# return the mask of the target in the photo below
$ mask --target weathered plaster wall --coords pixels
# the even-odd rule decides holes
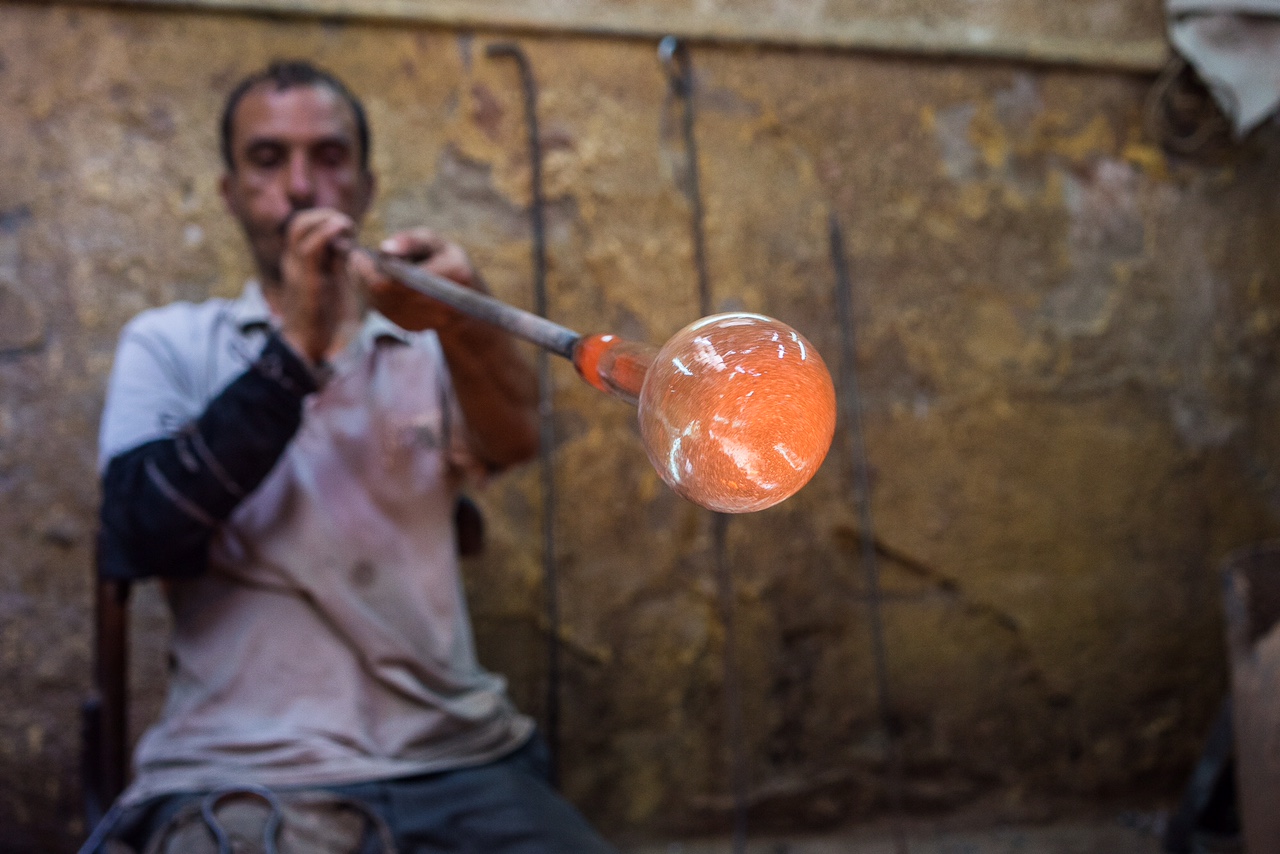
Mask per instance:
[[[772,313],[803,330],[836,368],[839,350],[825,222],[832,207],[843,221],[857,287],[858,355],[886,599],[888,658],[912,810],[988,807],[1000,815],[1038,815],[1053,802],[1176,796],[1225,684],[1215,567],[1227,550],[1280,530],[1276,333],[1279,316],[1275,140],[1266,138],[1216,162],[1170,162],[1140,129],[1147,81],[1099,73],[775,51],[706,49],[696,52],[710,262],[716,305]],[[69,851],[78,835],[78,706],[88,687],[96,419],[118,329],[147,305],[235,292],[249,271],[238,236],[217,200],[214,117],[231,82],[274,55],[307,55],[343,74],[368,100],[383,191],[370,232],[426,221],[461,238],[504,300],[529,306],[528,169],[514,68],[483,56],[490,38],[436,30],[6,4],[0,11],[0,678],[0,848]],[[631,409],[597,394],[556,363],[558,528],[564,619],[565,791],[608,830],[652,834],[723,824],[728,790],[721,698],[721,630],[710,569],[709,515],[668,493],[644,460]],[[884,737],[878,725],[848,434],[845,430],[816,481],[789,503],[730,523],[743,697],[757,821],[813,828],[868,818],[884,807]],[[571,327],[660,342],[697,314],[687,206],[676,185],[681,148],[653,44],[525,38],[541,86],[550,230],[552,317]],[[467,569],[484,660],[510,675],[516,700],[535,714],[544,710],[538,485],[533,465],[485,489],[490,551]],[[154,590],[143,588],[135,604],[137,727],[155,710],[161,690],[165,617]]]

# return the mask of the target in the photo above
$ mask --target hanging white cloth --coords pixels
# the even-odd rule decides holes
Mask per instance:
[[[1166,0],[1170,40],[1178,53],[1192,65],[1230,121],[1237,138],[1243,137],[1280,107],[1280,0]]]

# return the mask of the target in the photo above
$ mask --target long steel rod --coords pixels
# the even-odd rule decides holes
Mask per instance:
[[[725,739],[730,761],[730,784],[732,795],[732,854],[745,854],[748,834],[749,769],[746,753],[740,677],[738,667],[738,641],[735,614],[735,594],[732,569],[727,556],[727,540],[730,515],[713,512],[711,519],[713,569],[715,574],[717,597],[725,638],[722,658],[723,702],[726,719]],[[712,295],[705,241],[704,214],[696,138],[695,84],[691,58],[687,46],[674,36],[668,35],[659,42],[659,58],[668,76],[671,94],[680,104],[682,111],[681,129],[685,158],[684,191],[690,206],[690,229],[694,252],[700,314],[704,316],[712,313]]]
[[[862,420],[863,412],[856,367],[855,325],[852,282],[839,219],[833,209],[829,215],[829,238],[831,258],[835,275],[837,311],[841,330],[841,371],[847,420],[855,462],[855,488],[861,528],[861,556],[867,586],[868,608],[878,710],[888,750],[888,798],[892,817],[895,846],[898,854],[910,854],[902,820],[904,779],[901,747],[894,716],[889,684],[887,645],[885,635],[882,588],[876,551],[871,496],[870,466]]]
[[[402,259],[379,252],[368,251],[381,271],[398,282],[446,304],[469,316],[492,324],[515,336],[572,361],[576,344],[582,337],[579,333],[532,313],[503,302],[493,297],[430,273]]]
[[[691,209],[691,231],[697,280],[700,311],[705,316],[711,313],[711,290],[705,242],[704,215],[695,127],[694,81],[692,65],[687,46],[673,36],[666,36],[659,42],[659,57],[668,75],[672,94],[680,102],[682,109],[681,128],[685,153],[685,193]]]
[[[550,776],[552,785],[559,789],[561,748],[560,703],[561,670],[559,586],[556,555],[555,522],[556,500],[554,462],[555,441],[554,420],[554,394],[548,353],[541,349],[536,356],[539,387],[539,476],[542,496],[542,556],[547,624],[547,670],[545,726],[550,755]],[[537,112],[538,89],[530,61],[521,47],[514,43],[503,42],[488,46],[486,53],[490,58],[509,58],[516,63],[521,84],[530,164],[530,217],[532,237],[534,311],[544,319],[550,314],[546,283],[546,253],[545,204],[542,175],[542,153]]]

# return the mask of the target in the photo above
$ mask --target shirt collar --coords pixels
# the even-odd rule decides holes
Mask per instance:
[[[255,280],[248,280],[241,294],[231,305],[229,311],[232,320],[242,332],[247,332],[256,327],[269,327],[274,326],[271,310],[262,292],[260,284]]]
[[[255,280],[248,280],[241,295],[230,306],[230,316],[243,334],[257,328],[275,328],[278,324],[262,291],[260,283]],[[377,311],[369,310],[365,316],[357,339],[362,350],[367,350],[383,339],[390,339],[403,344],[410,343],[412,333],[398,326]]]

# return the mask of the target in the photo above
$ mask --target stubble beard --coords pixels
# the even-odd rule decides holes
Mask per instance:
[[[282,220],[275,223],[258,225],[250,222],[242,221],[241,225],[249,245],[256,266],[264,287],[277,288],[281,286],[283,281],[282,263],[286,242],[286,234],[289,224],[295,215],[306,208],[295,208]]]

